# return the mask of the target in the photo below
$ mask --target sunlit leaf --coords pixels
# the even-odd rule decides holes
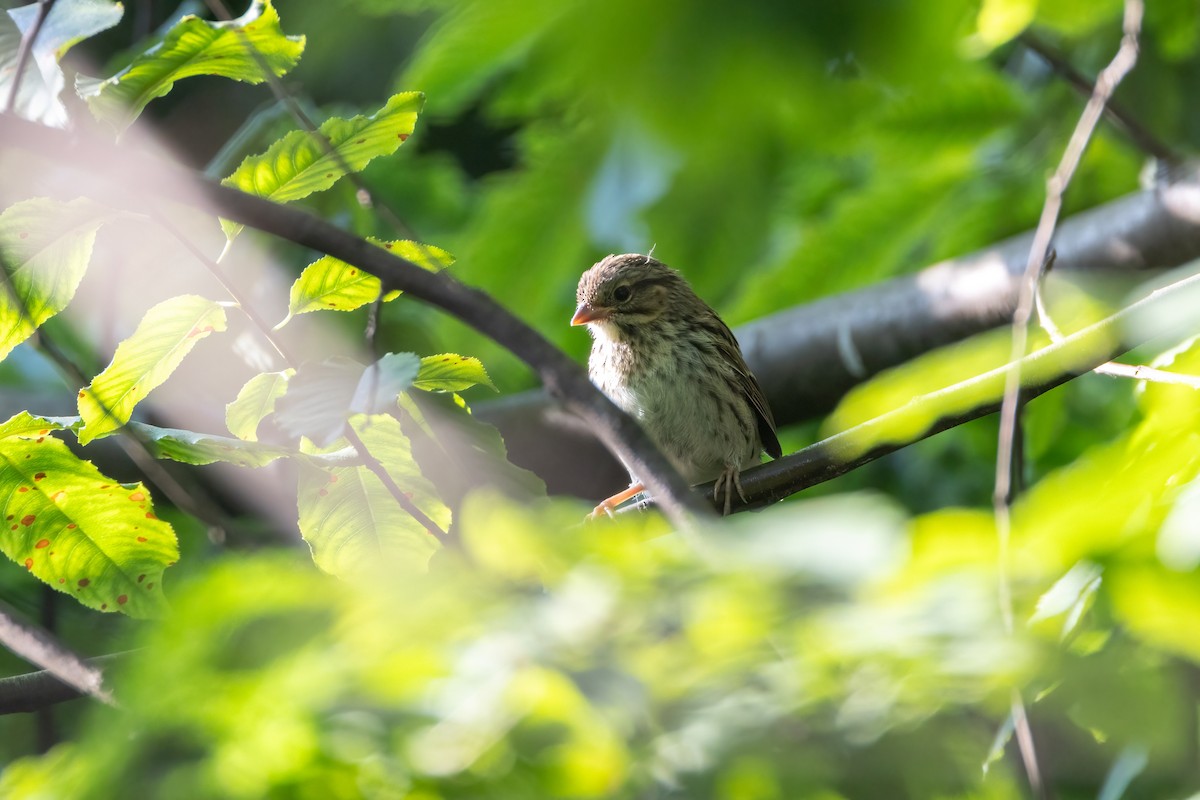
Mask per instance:
[[[264,82],[263,63],[278,78],[296,65],[304,48],[304,36],[284,36],[279,23],[279,17],[270,0],[255,0],[242,17],[226,22],[210,22],[190,15],[179,21],[155,47],[137,56],[129,66],[108,79],[77,81],[77,89],[97,117],[107,122],[119,133],[135,120],[149,102],[170,92],[176,80],[199,75],[216,75],[254,84]],[[249,48],[259,53],[257,59]]]
[[[419,372],[413,384],[415,388],[428,391],[451,392],[459,392],[476,385],[482,385],[498,391],[488,375],[481,361],[477,358],[448,353],[423,357]]]
[[[79,412],[85,423],[78,434],[83,444],[113,431],[129,421],[134,408],[147,394],[166,380],[198,342],[212,333],[226,330],[226,317],[223,308],[210,300],[194,295],[183,295],[163,301],[149,310],[131,336],[118,345],[112,361],[79,395]]]
[[[0,426],[0,495],[6,534],[0,537],[0,547],[7,556],[53,588],[73,596],[88,607],[104,611],[121,611],[135,617],[153,617],[163,612],[162,571],[179,557],[172,527],[157,518],[147,491],[142,484],[121,484],[100,473],[91,463],[78,458],[58,439],[48,434],[54,426],[36,427],[49,421],[21,414]]]
[[[79,199],[66,203],[45,199],[34,199],[15,204],[0,214],[0,307],[0,360],[31,335],[36,328],[62,310],[71,301],[89,263],[97,232],[114,214],[89,200]]]
[[[298,493],[300,530],[312,549],[314,561],[323,569],[340,577],[362,576],[381,569],[423,569],[439,545],[437,539],[400,505],[384,482],[367,467],[320,469],[302,465]],[[387,415],[357,416],[353,425],[373,458],[382,464],[399,490],[444,532],[450,524],[450,513],[431,484],[421,474],[412,459],[410,445],[395,419]]]
[[[1102,569],[1098,565],[1088,562],[1082,562],[1075,565],[1046,592],[1038,599],[1035,611],[1029,621],[1030,626],[1061,615],[1065,616],[1061,628],[1061,637],[1064,638],[1074,630],[1101,584]]]
[[[231,433],[240,439],[252,442],[257,440],[257,431],[261,421],[275,410],[276,402],[286,393],[288,380],[295,374],[295,370],[288,369],[283,371],[259,374],[249,380],[239,392],[235,400],[226,405],[226,424]]]
[[[1038,0],[985,0],[980,8],[977,19],[977,31],[976,36],[980,44],[989,49],[1002,45],[1022,32],[1033,20],[1038,9]]]
[[[375,158],[393,153],[411,134],[425,97],[421,92],[405,92],[393,96],[382,109],[372,116],[358,116],[348,119],[332,117],[320,125],[318,131],[325,141],[307,131],[293,131],[271,145],[264,154],[248,156],[222,184],[280,203],[290,202],[327,189],[348,173],[359,171]],[[234,238],[243,227],[239,224],[222,221],[227,237]]]
[[[308,266],[293,284],[290,291],[288,315],[276,328],[282,327],[295,315],[321,310],[351,311],[379,299],[382,285],[379,278],[332,256],[324,256]],[[372,240],[376,244],[417,265],[432,271],[438,271],[450,265],[454,259],[448,252],[440,248],[407,240],[384,242]],[[387,293],[381,298],[386,302],[399,296],[399,291]]]

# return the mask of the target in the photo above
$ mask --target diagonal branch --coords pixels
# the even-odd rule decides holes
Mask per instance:
[[[444,272],[429,272],[300,209],[279,205],[223,186],[192,171],[112,145],[5,116],[0,119],[0,143],[27,151],[101,180],[81,182],[78,190],[124,208],[146,212],[164,199],[203,209],[348,262],[380,278],[385,290],[400,289],[456,317],[511,351],[537,373],[548,391],[595,428],[600,439],[638,472],[675,522],[687,526],[690,514],[710,514],[709,506],[689,491],[689,487],[632,418],[623,413],[591,384],[581,366],[486,293],[463,284]]]
[[[86,662],[51,633],[24,620],[16,610],[4,603],[0,603],[0,643],[24,660],[43,668],[59,680],[80,692],[112,705],[114,701],[110,693],[104,686],[102,672],[95,666]]]

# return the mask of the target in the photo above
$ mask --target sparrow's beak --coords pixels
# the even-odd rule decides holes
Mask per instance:
[[[602,320],[607,319],[611,312],[609,309],[601,308],[595,308],[586,302],[580,304],[570,322],[571,326],[576,326]]]

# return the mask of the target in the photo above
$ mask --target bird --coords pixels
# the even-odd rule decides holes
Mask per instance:
[[[592,382],[620,408],[638,420],[653,441],[692,486],[715,479],[713,498],[729,515],[734,490],[745,501],[739,472],[760,461],[763,449],[774,458],[782,456],[774,418],[760,386],[746,364],[735,336],[714,310],[698,296],[680,273],[649,255],[625,254],[606,256],[582,274],[577,289],[577,306],[570,325],[586,325],[593,339],[587,368]],[[646,490],[640,479],[631,472],[631,487],[599,503],[590,516],[611,515],[616,506]]]

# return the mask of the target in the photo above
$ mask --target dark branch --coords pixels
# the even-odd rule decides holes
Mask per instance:
[[[880,373],[927,352],[1011,322],[1021,276],[1028,260],[1033,236],[1032,230],[977,252],[936,264],[916,273],[772,314],[735,329],[748,363],[756,375],[781,426],[824,415],[855,386]],[[1054,236],[1055,274],[1113,276],[1173,268],[1200,257],[1200,174],[1191,170],[1171,184],[1132,194],[1061,221]],[[542,391],[533,391],[475,407],[475,414],[501,429],[514,462],[550,478],[551,489],[597,499],[602,488],[620,480],[625,472],[598,447],[587,428],[573,424]]]
[[[41,667],[80,693],[90,695],[110,705],[114,700],[103,684],[103,675],[99,669],[85,661],[52,634],[24,619],[17,611],[6,604],[0,602],[0,643],[24,660]]]
[[[582,368],[546,339],[483,292],[458,282],[445,272],[429,272],[300,209],[280,205],[228,188],[177,165],[4,115],[0,120],[0,141],[102,180],[80,182],[79,191],[119,206],[147,213],[163,198],[196,207],[333,256],[379,277],[387,290],[399,289],[447,312],[499,343],[534,369],[549,392],[586,420],[610,449],[621,454],[661,501],[665,511],[679,523],[687,523],[687,513],[709,514],[709,508],[695,496],[634,420],[623,413],[591,384]]]
[[[43,670],[0,679],[0,715],[35,712],[56,704],[86,696],[78,690],[60,680],[48,671]],[[126,657],[127,653],[115,653],[83,660],[98,671]]]

